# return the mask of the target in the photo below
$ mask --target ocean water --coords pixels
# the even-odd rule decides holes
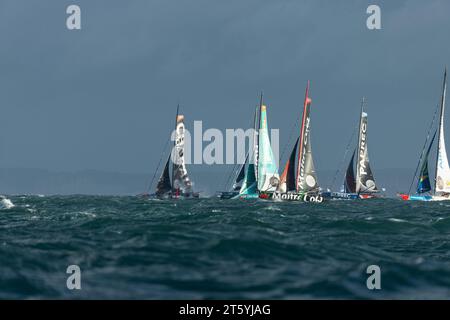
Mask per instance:
[[[259,201],[223,201],[212,199],[177,201],[153,201],[130,197],[76,196],[10,196],[16,207],[0,211],[0,298],[37,299],[47,298],[66,299],[274,299],[392,299],[450,299],[450,203],[435,203],[405,202],[393,199],[358,201],[337,201],[320,204],[278,203]],[[66,284],[68,266],[76,264],[81,268],[81,290],[68,290]],[[381,270],[381,290],[368,290],[366,267],[377,264]]]

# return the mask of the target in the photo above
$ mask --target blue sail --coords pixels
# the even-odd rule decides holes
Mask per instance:
[[[258,195],[257,190],[257,186],[255,174],[255,165],[252,163],[248,163],[247,168],[242,186],[241,187],[238,197],[257,197]]]
[[[280,180],[278,170],[273,152],[271,146],[268,132],[267,117],[266,106],[262,104],[261,109],[260,118],[259,141],[258,143],[259,149],[257,173],[257,183],[259,191],[268,192],[272,192],[276,191]]]
[[[436,135],[436,132],[435,132],[425,155],[423,164],[422,165],[420,172],[419,179],[418,178],[417,193],[419,194],[431,191],[431,186],[428,169],[428,158],[434,139]]]

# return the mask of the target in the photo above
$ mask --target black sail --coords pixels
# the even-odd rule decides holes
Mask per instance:
[[[355,193],[356,191],[356,185],[354,171],[354,159],[356,151],[356,149],[352,156],[348,167],[346,173],[344,183],[344,191],[347,193]]]
[[[158,196],[162,196],[171,191],[172,188],[170,180],[169,167],[170,161],[170,157],[169,157],[166,163],[162,174],[157,184],[156,189],[156,195]]]
[[[361,114],[360,126],[359,135],[357,155],[358,155],[357,159],[356,186],[356,193],[367,193],[378,192],[374,177],[370,166],[368,153],[367,140],[367,113],[362,111]]]
[[[294,191],[296,190],[296,186],[295,179],[296,181],[295,168],[295,160],[297,151],[297,147],[299,139],[300,138],[298,138],[294,146],[289,159],[288,161],[288,165],[286,177],[286,191]]]

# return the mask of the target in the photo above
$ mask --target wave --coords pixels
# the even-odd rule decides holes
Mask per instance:
[[[12,207],[16,207],[15,206],[11,200],[3,196],[0,196],[0,210],[9,209],[14,208]]]

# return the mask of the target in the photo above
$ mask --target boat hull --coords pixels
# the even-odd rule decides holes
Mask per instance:
[[[335,192],[324,192],[320,194],[325,198],[323,199],[336,200],[354,200],[359,199],[359,195],[357,193],[353,193]]]
[[[324,201],[324,197],[319,194],[298,193],[294,192],[284,192],[286,193],[278,192],[269,193],[267,192],[259,192],[259,198],[265,200],[280,201],[297,202],[320,203]]]
[[[140,195],[140,197],[148,199],[166,200],[175,199],[198,199],[199,197],[199,193],[193,192],[194,193],[190,193],[170,194],[170,193],[162,195],[152,194],[146,194]]]
[[[229,191],[231,192],[226,191],[224,192],[219,192],[216,194],[217,198],[224,200],[232,199],[237,197],[239,195],[239,191]]]
[[[239,194],[234,197],[230,199],[240,199],[244,200],[257,199],[259,198],[259,194]]]
[[[450,195],[448,196],[427,195],[414,195],[402,194],[398,194],[398,195],[402,200],[407,201],[449,201],[450,199]]]

